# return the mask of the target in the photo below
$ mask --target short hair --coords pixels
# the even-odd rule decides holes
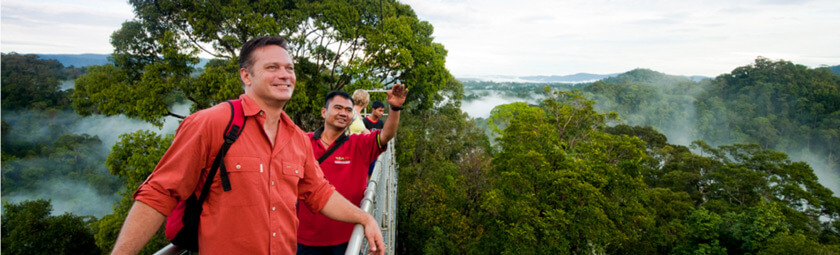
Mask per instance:
[[[250,69],[254,63],[254,60],[252,54],[255,50],[265,46],[274,45],[279,46],[285,50],[289,52],[288,43],[285,39],[281,37],[264,36],[260,37],[254,38],[246,42],[242,47],[240,51],[239,58],[239,64],[240,68],[244,68],[250,71]]]
[[[368,104],[369,102],[369,94],[366,90],[358,89],[354,91],[353,96],[353,100],[356,106],[357,105],[363,106]]]
[[[354,102],[350,95],[346,92],[342,91],[333,91],[329,93],[328,93],[325,99],[325,103],[324,108],[329,108],[329,104],[335,96],[340,96],[347,99],[351,101],[351,105]]]
[[[385,107],[384,103],[378,100],[375,101],[371,103],[371,109],[385,108],[383,107]]]

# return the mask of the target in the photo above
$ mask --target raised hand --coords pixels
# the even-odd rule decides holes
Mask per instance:
[[[387,92],[387,102],[390,106],[395,107],[400,107],[404,104],[408,91],[403,84],[397,84],[393,86],[392,90]]]

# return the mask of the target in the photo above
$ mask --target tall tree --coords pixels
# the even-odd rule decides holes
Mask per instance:
[[[298,79],[295,96],[286,109],[299,122],[319,109],[324,95],[331,90],[342,90],[381,88],[398,80],[407,84],[412,92],[408,99],[411,105],[426,109],[433,105],[433,97],[444,85],[449,76],[444,64],[446,52],[442,45],[432,42],[432,26],[427,22],[419,21],[410,6],[394,1],[357,0],[353,1],[313,1],[293,0],[253,2],[237,0],[202,2],[179,0],[152,1],[131,0],[137,19],[127,22],[111,36],[115,48],[112,64],[90,68],[87,75],[77,81],[73,102],[80,114],[100,113],[110,115],[121,114],[161,125],[163,116],[185,117],[188,113],[173,113],[168,106],[183,97],[193,103],[193,111],[208,107],[242,93],[241,84],[238,78],[238,50],[244,42],[253,37],[264,35],[281,36],[289,39]],[[218,60],[196,74],[199,54],[209,55]]]
[[[295,92],[285,110],[300,126],[311,127],[320,122],[317,114],[328,91],[383,88],[398,81],[405,83],[410,90],[407,107],[409,111],[430,110],[443,96],[440,92],[452,78],[444,66],[446,51],[441,44],[433,42],[431,24],[420,20],[409,6],[393,0],[314,1],[296,0],[256,1],[228,0],[220,1],[156,0],[131,0],[137,18],[126,22],[112,34],[111,42],[115,49],[110,64],[89,67],[86,74],[76,80],[72,103],[77,112],[83,115],[97,114],[122,115],[160,125],[167,116],[183,118],[190,113],[235,97],[243,92],[238,70],[239,48],[249,39],[259,36],[280,36],[290,40],[290,52],[295,62],[297,81]],[[115,208],[114,214],[103,217],[98,226],[97,243],[103,250],[110,250],[127,211],[132,191],[152,170],[171,140],[144,132],[123,135],[109,157],[107,165],[112,174],[126,178],[124,198]],[[189,112],[174,112],[171,105],[183,101],[193,104]],[[199,56],[208,55],[214,58],[202,68],[197,67]],[[147,249],[158,248],[164,241],[158,235]],[[460,96],[457,89],[447,89],[449,96]]]
[[[44,200],[26,201],[17,204],[11,204],[7,202],[3,204],[2,227],[2,253],[7,254],[100,254],[101,252],[94,243],[94,231],[92,227],[97,220],[90,216],[78,216],[68,213],[58,216],[51,216],[52,208],[50,201]]]
[[[67,78],[63,65],[55,60],[41,60],[37,55],[31,54],[21,55],[13,52],[8,54],[2,54],[2,99],[2,107],[9,110],[26,109],[44,110],[49,108],[58,109],[65,109],[69,106],[68,99],[68,93],[60,90],[61,81]]]

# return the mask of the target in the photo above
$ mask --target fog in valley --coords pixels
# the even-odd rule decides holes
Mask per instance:
[[[51,144],[66,134],[87,135],[97,138],[100,142],[83,148],[81,161],[85,161],[95,168],[95,172],[104,176],[116,178],[108,172],[105,161],[112,148],[120,139],[120,135],[141,130],[148,130],[161,134],[173,134],[181,120],[173,117],[166,117],[162,128],[145,122],[120,116],[111,116],[95,115],[83,117],[71,111],[46,113],[23,110],[21,111],[3,111],[3,120],[10,125],[10,129],[4,132],[3,143]],[[26,191],[3,193],[3,202],[16,203],[27,200],[44,199],[51,199],[53,207],[52,215],[59,215],[69,212],[78,215],[91,215],[99,217],[112,213],[112,204],[120,199],[119,193],[103,194],[90,184],[79,180],[43,179],[29,186]],[[60,159],[53,159],[41,157],[19,158],[6,160],[3,165],[16,165],[22,167],[51,171],[61,163]],[[173,112],[188,115],[190,104],[177,104],[172,107]]]
[[[463,101],[460,109],[474,118],[482,118],[487,119],[495,106],[517,102],[524,102],[530,104],[537,104],[545,98],[543,94],[532,93],[528,98],[514,97],[507,95],[502,91],[489,89],[485,90],[473,90],[465,89],[465,95],[479,96],[477,99]],[[840,167],[830,162],[828,155],[805,151],[781,151],[787,154],[792,161],[801,161],[810,165],[821,184],[832,190],[836,196],[840,195]],[[695,115],[691,114],[686,116],[681,116],[680,121],[666,123],[654,128],[668,138],[668,143],[679,145],[688,146],[694,141],[699,139],[694,129]],[[607,102],[596,100],[595,110],[603,112],[616,107]],[[630,125],[639,125],[641,121],[628,116],[620,116],[622,123]],[[686,103],[680,107],[691,109],[686,112],[694,113],[694,104]],[[717,146],[730,144],[710,144],[713,146]]]

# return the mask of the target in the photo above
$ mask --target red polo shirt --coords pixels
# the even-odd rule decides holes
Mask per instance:
[[[337,149],[320,165],[326,178],[334,185],[336,190],[352,203],[359,207],[364,195],[368,174],[369,166],[386,148],[378,146],[378,137],[381,131],[377,130],[369,134],[358,134],[350,135],[347,141]],[[354,224],[346,223],[330,219],[321,214],[316,214],[307,208],[299,207],[298,214],[300,225],[298,232],[298,243],[310,246],[330,246],[348,242],[352,233]],[[308,133],[314,153],[316,159],[321,157],[328,149],[324,147],[320,141],[320,129],[314,133]]]
[[[307,136],[283,113],[279,122],[274,147],[270,144],[262,126],[266,120],[264,113],[250,97],[241,95],[246,120],[242,134],[230,148],[224,159],[232,190],[223,192],[218,172],[215,177],[210,192],[205,201],[199,228],[199,249],[201,254],[293,254],[297,251],[296,236],[298,224],[296,213],[297,202],[313,211],[320,211],[327,202],[334,189],[326,180],[313,154]],[[184,119],[176,132],[174,141],[145,182],[140,186],[134,195],[135,200],[143,202],[165,215],[169,215],[179,200],[185,200],[193,193],[199,194],[216,154],[223,143],[224,130],[230,119],[231,111],[226,102],[198,112]]]

